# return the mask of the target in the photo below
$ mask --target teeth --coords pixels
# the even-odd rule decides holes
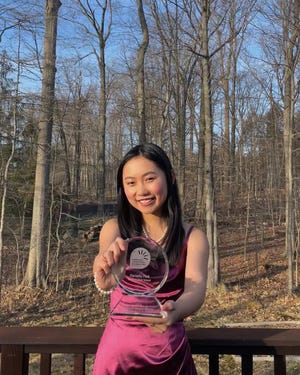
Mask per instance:
[[[138,202],[142,203],[148,203],[152,201],[154,199],[151,198],[147,198],[149,199],[143,199]]]

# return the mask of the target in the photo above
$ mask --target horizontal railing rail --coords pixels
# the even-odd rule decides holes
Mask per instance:
[[[73,375],[86,375],[86,356],[95,354],[99,340],[103,332],[103,327],[0,327],[1,375],[28,375],[29,361],[29,355],[33,353],[40,354],[40,375],[51,375],[51,369],[52,355],[56,353],[73,354],[74,358]],[[216,375],[220,374],[219,365],[220,354],[229,354],[241,356],[241,375],[253,375],[253,355],[269,355],[274,357],[274,375],[286,375],[286,355],[293,355],[300,356],[300,329],[260,328],[195,328],[187,331],[193,354],[203,354],[209,356],[209,375]]]

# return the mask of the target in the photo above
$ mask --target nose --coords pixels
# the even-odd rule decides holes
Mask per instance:
[[[149,192],[145,184],[141,182],[142,183],[138,183],[137,186],[137,192],[136,190],[137,195],[144,196],[148,194]]]

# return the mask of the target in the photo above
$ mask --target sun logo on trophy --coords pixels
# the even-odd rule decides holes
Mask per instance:
[[[142,247],[137,247],[131,252],[130,257],[130,267],[133,269],[144,269],[149,266],[149,265],[151,261],[151,256],[150,252],[146,249]]]

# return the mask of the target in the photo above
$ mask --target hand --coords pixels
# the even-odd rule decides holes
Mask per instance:
[[[96,256],[93,267],[93,271],[98,283],[101,288],[105,289],[109,289],[116,284],[112,271],[112,268],[115,267],[120,279],[122,277],[122,273],[125,269],[125,261],[128,242],[120,237],[117,237],[111,245],[106,250],[102,251]]]

